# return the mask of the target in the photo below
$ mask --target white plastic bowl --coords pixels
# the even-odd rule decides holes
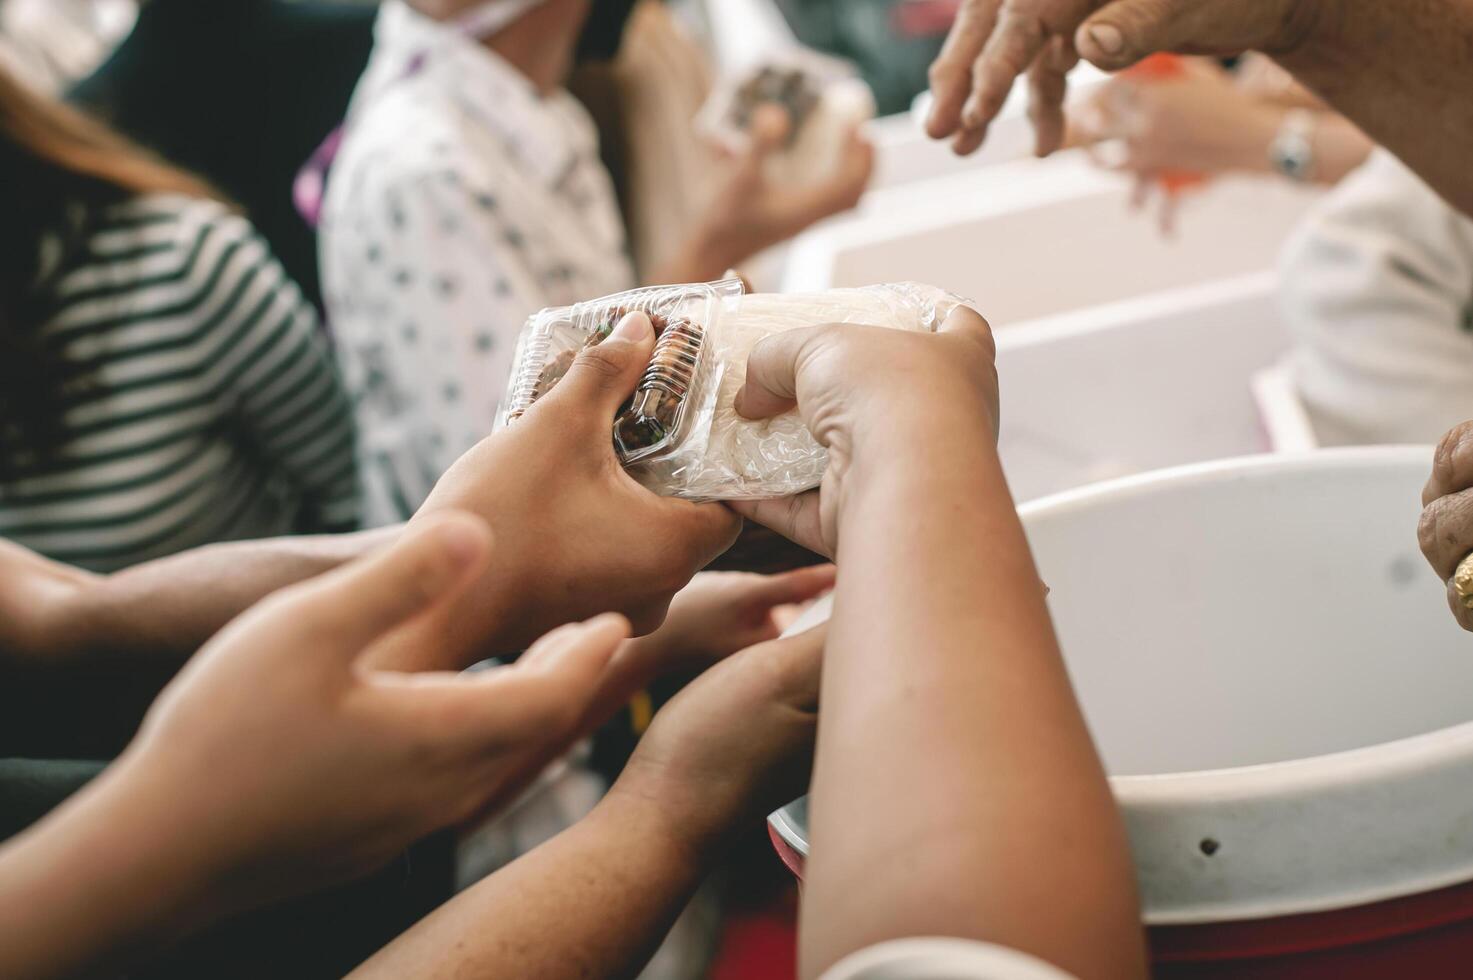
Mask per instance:
[[[1147,922],[1156,925],[1227,922],[1357,906],[1473,880],[1473,643],[1446,610],[1443,587],[1417,553],[1418,494],[1431,462],[1429,447],[1380,447],[1217,461],[1119,480],[1050,497],[1021,508],[1074,683],[1110,773],[1130,831]],[[800,855],[807,853],[805,800],[773,814],[772,829]],[[826,608],[812,610],[796,630],[828,615]]]

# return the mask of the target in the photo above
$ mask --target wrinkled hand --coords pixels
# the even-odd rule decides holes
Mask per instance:
[[[699,854],[721,845],[730,834],[762,819],[767,813],[806,791],[811,769],[825,625],[796,636],[770,641],[737,653],[703,674],[660,710],[610,793],[611,800],[627,793],[656,801],[672,821],[669,833]]]
[[[1254,49],[1278,55],[1297,48],[1312,33],[1317,16],[1317,0],[966,0],[943,49],[930,71],[934,105],[926,127],[932,138],[954,137],[953,148],[960,154],[972,153],[984,141],[987,127],[1000,110],[1016,78],[1029,74],[1030,115],[1036,130],[1038,154],[1045,155],[1061,147],[1064,136],[1063,103],[1066,73],[1081,56],[1105,70],[1119,70],[1155,52],[1225,55]]]
[[[636,386],[653,350],[654,330],[644,314],[626,316],[608,339],[582,351],[564,378],[515,423],[482,441],[448,470],[409,526],[446,508],[480,514],[497,529],[497,556],[478,583],[457,601],[432,616],[421,634],[396,645],[386,663],[392,666],[461,668],[487,655],[514,651],[556,625],[608,611],[623,612],[641,635],[658,628],[675,593],[735,540],[741,523],[726,507],[659,496],[640,485],[621,467],[611,440],[612,419]]]
[[[771,104],[757,107],[749,129],[749,142],[701,221],[695,252],[708,256],[712,268],[722,269],[740,264],[765,249],[789,239],[820,220],[852,209],[858,204],[874,172],[874,148],[856,127],[850,134],[836,172],[809,186],[787,187],[768,179],[765,169],[769,159],[785,148],[790,123],[783,108]]]
[[[1440,578],[1446,582],[1448,602],[1455,618],[1464,629],[1473,630],[1473,613],[1458,595],[1453,579],[1460,563],[1473,549],[1473,422],[1464,422],[1448,432],[1436,449],[1431,475],[1422,493],[1423,508],[1418,531],[1421,550]]]
[[[839,513],[849,472],[862,461],[873,466],[936,466],[943,472],[956,445],[977,438],[996,438],[999,397],[991,332],[985,320],[972,309],[958,305],[935,335],[868,326],[832,325],[786,331],[762,340],[750,355],[745,383],[735,399],[738,412],[749,419],[770,418],[795,407],[816,440],[828,450],[829,462],[819,489],[796,497],[730,503],[731,508],[818,553],[834,557],[839,543]]]
[[[202,885],[202,904],[221,903],[220,913],[272,901],[374,870],[417,838],[468,816],[484,803],[532,743],[555,739],[575,726],[629,627],[615,614],[552,632],[513,666],[470,674],[395,674],[367,669],[364,656],[388,635],[463,595],[490,558],[490,535],[483,521],[466,514],[447,514],[422,522],[395,547],[269,597],[229,625],[196,656],[157,700],[136,740],[96,790],[123,802],[110,812],[145,815],[140,821],[167,835],[158,852]]]

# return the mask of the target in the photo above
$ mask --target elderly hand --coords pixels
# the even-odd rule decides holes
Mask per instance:
[[[967,154],[979,147],[1016,79],[1026,72],[1029,77],[1031,115],[1037,134],[1037,152],[1043,156],[1061,147],[1064,138],[1063,103],[1066,73],[1080,55],[1105,70],[1120,70],[1153,53],[1164,51],[1194,54],[1233,54],[1252,49],[1278,55],[1298,47],[1312,30],[1318,16],[1319,0],[965,0],[951,33],[930,74],[935,102],[926,126],[932,138],[954,137],[955,152]]]
[[[938,473],[945,473],[950,452],[977,439],[996,439],[998,394],[992,334],[985,320],[972,309],[958,305],[935,335],[876,327],[833,325],[787,331],[762,340],[750,355],[745,385],[737,394],[736,407],[746,418],[768,418],[795,407],[817,441],[829,451],[829,463],[819,489],[794,498],[731,502],[729,507],[818,553],[834,556],[839,542],[839,512],[851,472],[873,467],[934,465]]]
[[[1418,531],[1421,550],[1439,577],[1447,583],[1447,598],[1453,614],[1464,629],[1473,630],[1473,609],[1459,593],[1455,580],[1459,565],[1473,550],[1473,422],[1464,422],[1448,432],[1436,449],[1431,475],[1422,493],[1423,508]],[[1465,584],[1467,594],[1473,597],[1473,580]]]
[[[497,557],[475,586],[430,619],[422,636],[407,636],[384,663],[417,669],[465,667],[486,655],[514,651],[555,626],[611,610],[625,614],[638,634],[658,628],[675,593],[735,540],[741,522],[725,506],[661,497],[640,485],[621,467],[610,437],[614,416],[635,388],[649,360],[656,339],[648,316],[630,313],[606,340],[581,352],[563,379],[511,426],[488,437],[449,468],[409,526],[446,508],[480,514],[493,526],[498,540]]]

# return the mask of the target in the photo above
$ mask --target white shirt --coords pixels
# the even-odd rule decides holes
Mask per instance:
[[[1390,153],[1379,151],[1321,202],[1287,245],[1280,265],[1283,314],[1296,342],[1290,361],[1294,383],[1321,444],[1432,443],[1452,426],[1473,416],[1473,220],[1459,213]]]
[[[442,472],[489,431],[511,367],[516,337],[527,317],[538,310],[623,290],[635,285],[614,190],[599,157],[596,130],[583,108],[564,91],[543,98],[525,77],[493,52],[451,26],[423,16],[399,0],[389,0],[380,9],[373,55],[353,99],[342,145],[327,183],[319,245],[327,309],[346,383],[355,399],[368,526],[400,520],[417,508]]]
[[[846,957],[823,975],[821,980],[1074,980],[1071,976],[1027,954],[980,941],[933,937],[887,941]]]

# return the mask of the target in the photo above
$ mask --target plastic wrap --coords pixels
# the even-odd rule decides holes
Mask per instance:
[[[759,106],[773,103],[788,112],[790,128],[787,146],[766,161],[766,177],[773,182],[795,187],[820,182],[836,172],[852,129],[874,117],[876,109],[872,92],[846,62],[796,47],[771,56],[716,87],[697,119],[698,128],[735,153],[745,147],[752,118]]]
[[[785,496],[818,486],[828,458],[794,411],[756,422],[739,416],[733,402],[744,382],[748,355],[761,339],[784,330],[830,323],[862,324],[917,331],[934,331],[962,299],[935,287],[912,283],[886,284],[808,294],[743,294],[739,280],[721,282],[641,289],[567,307],[545,310],[530,318],[519,341],[507,398],[500,413],[501,424],[511,423],[561,379],[581,348],[599,343],[623,314],[637,309],[650,314],[658,335],[652,360],[633,396],[614,422],[613,439],[622,461],[639,482],[661,494],[700,500]]]

